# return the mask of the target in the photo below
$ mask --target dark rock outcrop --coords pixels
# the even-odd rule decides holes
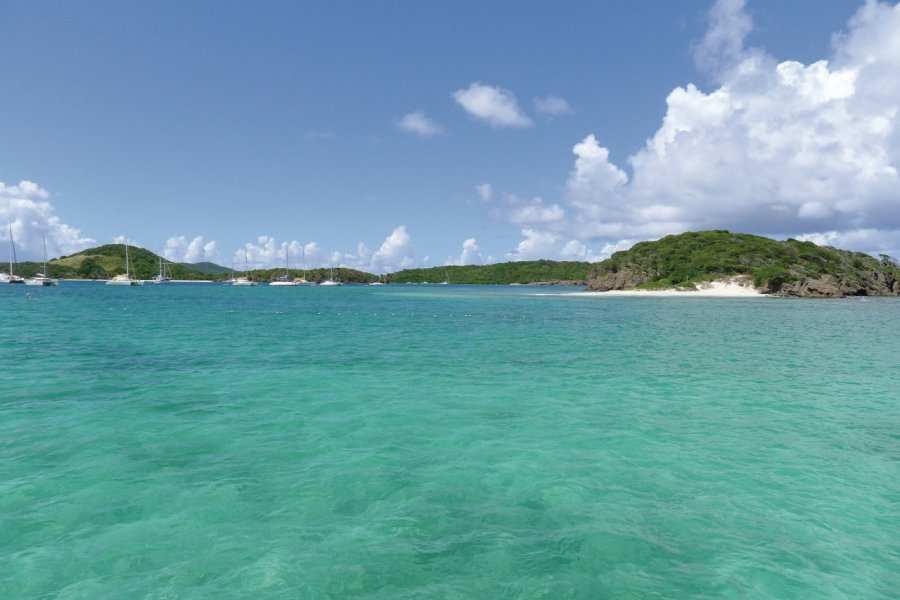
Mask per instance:
[[[587,287],[589,290],[601,292],[615,290],[624,290],[633,289],[641,284],[653,280],[651,274],[639,273],[632,269],[626,268],[615,272],[603,273],[589,280]]]
[[[840,277],[827,274],[817,278],[802,278],[782,285],[767,291],[774,294],[784,296],[829,298],[836,297],[861,296],[883,296],[900,295],[900,283],[882,273],[869,271],[852,273]]]

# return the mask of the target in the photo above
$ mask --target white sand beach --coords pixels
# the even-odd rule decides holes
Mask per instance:
[[[674,289],[652,290],[615,290],[604,292],[587,291],[574,293],[575,295],[594,296],[638,296],[655,297],[659,296],[682,297],[767,297],[768,295],[762,293],[753,287],[749,281],[742,279],[732,279],[711,282],[699,285],[697,290],[678,290]]]

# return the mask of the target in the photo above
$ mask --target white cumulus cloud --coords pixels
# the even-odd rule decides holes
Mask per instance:
[[[510,91],[476,82],[471,84],[468,88],[457,90],[453,95],[454,100],[472,116],[496,128],[517,128],[528,127],[532,126],[532,121],[519,107],[515,95]]]
[[[48,258],[71,254],[96,244],[94,239],[82,236],[80,230],[64,223],[55,214],[55,208],[50,201],[50,193],[36,183],[25,180],[16,185],[8,185],[0,181],[0,240],[3,240],[3,247],[8,249],[11,229],[14,246],[18,260],[40,260],[43,255],[43,244],[45,239]]]
[[[446,264],[451,265],[460,265],[483,264],[485,261],[474,238],[469,238],[463,242],[461,254],[457,257],[449,257]]]
[[[279,242],[273,237],[266,235],[260,235],[255,243],[247,243],[233,253],[231,265],[237,270],[244,270],[245,264],[251,269],[260,269],[283,268],[287,263],[291,269],[315,268],[329,265],[328,260],[323,258],[319,245],[315,241],[304,243],[295,240]]]
[[[554,233],[548,232],[543,232],[533,228],[524,228],[521,232],[523,238],[513,251],[506,253],[506,259],[514,261],[532,260],[555,257],[560,251],[560,237]]]
[[[745,9],[746,0],[717,0],[708,13],[709,26],[702,41],[694,49],[694,57],[697,64],[703,69],[716,75],[722,68],[727,68],[747,56],[749,52],[744,46],[745,37],[754,29],[752,19]]]
[[[575,158],[560,206],[565,212],[563,219],[545,223],[531,221],[514,256],[534,255],[536,247],[579,254],[582,247],[568,244],[571,238],[585,244],[618,245],[622,240],[651,239],[688,230],[719,228],[776,236],[826,240],[869,252],[893,251],[900,246],[900,79],[900,5],[868,0],[850,20],[846,31],[834,36],[831,56],[806,64],[791,60],[777,61],[760,49],[745,49],[744,42],[753,25],[742,0],[719,0],[711,10],[709,31],[695,50],[698,62],[715,74],[717,85],[706,91],[691,83],[675,88],[666,99],[666,113],[658,129],[639,151],[628,158],[630,173],[614,163],[595,135],[587,135],[572,148]],[[502,213],[511,224],[523,224],[514,211]]]
[[[272,236],[260,235],[255,243],[247,243],[235,251],[232,260],[232,265],[238,272],[245,268],[245,260],[250,269],[262,269],[281,268],[285,266],[286,258],[291,269],[343,267],[374,273],[390,272],[413,266],[416,261],[410,235],[402,224],[393,230],[385,239],[377,250],[373,251],[363,242],[358,242],[354,251],[334,250],[326,253],[316,241],[302,243],[295,240],[279,242]]]
[[[195,263],[208,261],[213,262],[217,261],[219,257],[217,249],[217,243],[214,241],[205,241],[201,235],[188,240],[186,236],[173,236],[166,241],[162,255],[167,259],[173,262]]]
[[[545,205],[542,199],[536,198],[531,201],[522,203],[509,209],[506,219],[510,222],[516,224],[523,224],[553,223],[560,221],[564,218],[565,212],[563,208],[557,204]]]
[[[377,251],[373,252],[371,265],[389,271],[395,271],[414,266],[414,251],[411,238],[404,225],[400,225],[386,238]]]
[[[424,111],[417,111],[406,114],[398,120],[398,126],[402,131],[424,138],[429,138],[437,136],[443,133],[444,129],[441,125],[427,117]]]

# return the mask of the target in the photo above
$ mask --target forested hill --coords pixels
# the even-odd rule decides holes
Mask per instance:
[[[531,261],[508,262],[485,265],[446,266],[403,270],[389,276],[390,283],[441,283],[446,281],[452,284],[525,284],[542,282],[584,284],[595,265],[587,262],[537,260]]]
[[[668,236],[656,241],[638,243],[628,250],[618,252],[608,259],[597,264],[589,282],[590,289],[601,291],[617,289],[692,288],[699,283],[739,276],[749,279],[762,292],[792,296],[827,297],[874,295],[900,295],[900,266],[894,258],[883,254],[877,259],[867,254],[826,247],[793,239],[779,241],[759,236],[715,230]]]
[[[109,279],[116,275],[125,273],[125,247],[121,244],[109,244],[84,250],[80,252],[48,261],[48,269],[52,277],[71,279]],[[129,247],[132,277],[139,279],[149,279],[158,274],[160,257],[151,251],[138,247]],[[167,268],[172,279],[207,280],[215,279],[216,275],[183,265],[167,262]],[[19,271],[24,277],[37,272],[43,267],[37,263],[20,263]]]

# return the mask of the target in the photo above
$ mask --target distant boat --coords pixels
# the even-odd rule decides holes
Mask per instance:
[[[324,286],[337,286],[342,285],[342,282],[335,280],[333,266],[330,266],[330,274],[329,278],[321,282],[319,285]]]
[[[378,272],[376,280],[368,283],[368,285],[374,286],[378,286],[385,285],[385,283],[383,280],[383,275]],[[377,260],[377,266],[376,271],[381,271],[382,269],[381,262]]]
[[[15,252],[11,226],[11,221],[9,224],[9,273],[0,273],[0,284],[22,284],[26,281],[22,277],[14,275],[14,265],[16,261]]]
[[[159,273],[148,281],[153,284],[168,284],[172,282],[168,266],[168,262],[161,256],[159,256]]]
[[[248,258],[246,248],[245,249],[245,276],[235,278],[232,282],[232,286],[257,286],[260,284],[258,282],[251,279],[250,274],[248,263]]]
[[[312,286],[317,284],[311,281],[307,281],[307,275],[305,255],[305,247],[301,245],[301,253],[303,265],[303,277],[295,278],[294,281],[297,285],[304,286]]]
[[[125,249],[125,261],[126,273],[114,276],[114,277],[106,282],[106,285],[119,286],[141,286],[145,283],[142,280],[132,279],[131,276],[129,249],[127,238],[124,243]]]
[[[445,270],[445,280],[438,285],[448,285],[449,283],[449,274],[447,270]]]
[[[40,273],[26,280],[26,285],[33,286],[58,286],[59,282],[58,279],[49,277],[47,269],[46,252],[46,246],[45,239],[42,235],[43,253],[43,273]]]
[[[279,277],[275,280],[269,283],[270,286],[297,286],[301,284],[294,280],[290,279],[289,271],[288,252],[288,248],[285,244],[285,255],[286,267],[285,274]]]
[[[230,270],[231,275],[230,279],[226,280],[222,282],[224,285],[232,285],[236,279],[235,278],[233,264],[232,262],[232,266]]]

